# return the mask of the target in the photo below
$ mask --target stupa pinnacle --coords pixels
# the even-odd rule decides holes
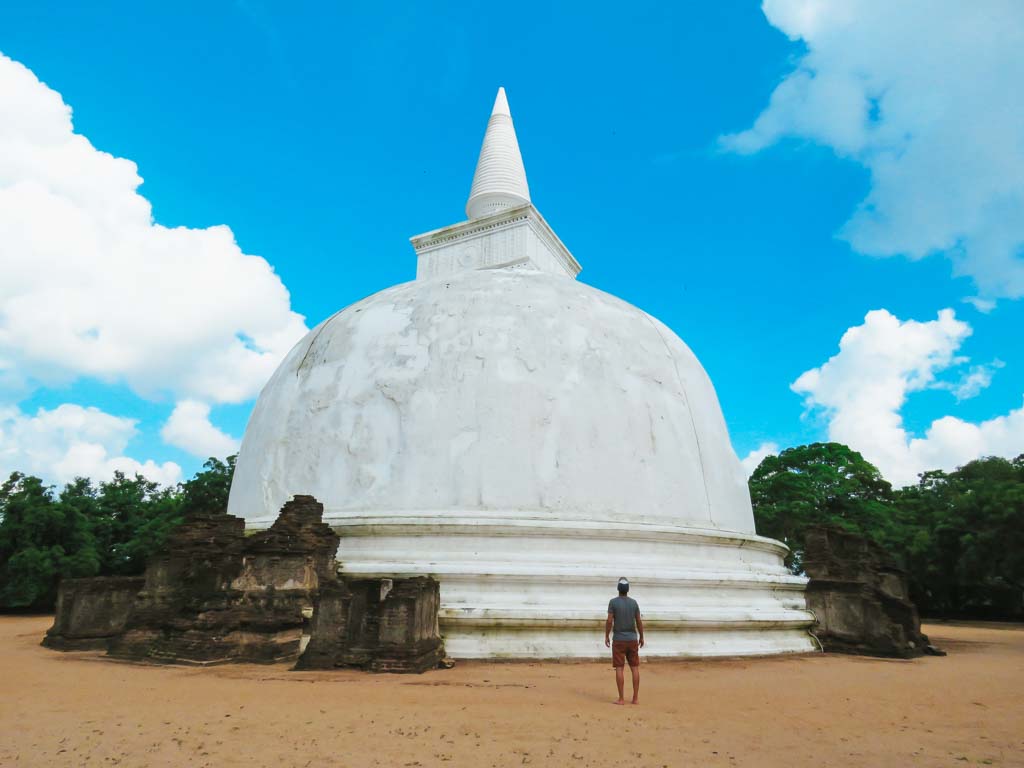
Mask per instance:
[[[525,170],[504,88],[500,87],[498,91],[486,131],[466,208],[468,219],[482,218],[500,211],[530,203],[530,195]]]
[[[499,88],[486,131],[466,208],[468,220],[412,237],[411,242],[417,254],[417,280],[428,280],[470,270],[513,268],[538,271],[575,278],[581,270],[580,265],[530,200],[525,171],[504,89]]]

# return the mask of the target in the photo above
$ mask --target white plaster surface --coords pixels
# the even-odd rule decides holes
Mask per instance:
[[[520,268],[575,278],[581,270],[580,265],[532,204],[527,204],[485,217],[463,222],[413,237],[411,242],[417,254],[417,280],[432,279],[471,269]]]
[[[601,656],[605,607],[619,575],[629,576],[648,623],[652,655],[771,653],[812,650],[801,580],[782,567],[783,546],[755,535],[745,476],[732,449],[712,384],[689,348],[668,328],[636,307],[567,277],[524,269],[472,270],[395,286],[352,305],[321,324],[294,348],[262,392],[244,437],[228,509],[255,528],[268,526],[288,497],[311,493],[326,505],[326,518],[343,536],[338,556],[346,573],[378,576],[433,575],[441,581],[441,627],[453,657]]]
[[[346,511],[517,510],[534,516],[693,526],[752,533],[754,529],[745,476],[731,446],[712,384],[690,349],[663,324],[633,306],[582,283],[537,272],[502,269],[466,272],[392,287],[347,308],[318,326],[294,348],[261,394],[244,437],[230,510],[251,520],[273,516],[294,493],[312,493],[333,515]]]

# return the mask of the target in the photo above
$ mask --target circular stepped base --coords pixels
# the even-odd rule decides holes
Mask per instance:
[[[440,582],[440,627],[448,655],[462,659],[569,658],[605,658],[609,653],[603,642],[606,607],[620,575],[629,577],[645,623],[647,657],[758,655],[809,652],[817,649],[807,630],[815,621],[804,600],[806,579],[792,575],[782,564],[787,550],[780,543],[754,535],[652,523],[627,526],[610,521],[549,518],[514,513],[467,516],[454,512],[372,514],[330,511],[323,518],[342,536],[338,554],[340,574],[351,578],[431,576]]]

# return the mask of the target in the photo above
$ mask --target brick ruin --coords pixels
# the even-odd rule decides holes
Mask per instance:
[[[319,582],[335,578],[332,572],[339,537],[322,521],[322,506],[310,496],[298,496],[287,503],[271,528],[246,538],[243,520],[225,514],[199,515],[186,520],[169,538],[166,549],[147,565],[145,580],[122,634],[111,642],[109,653],[115,657],[202,664],[230,661],[273,662],[295,658],[299,653],[305,613],[311,612]]]
[[[42,641],[43,646],[58,650],[105,650],[112,639],[121,634],[135,601],[135,597],[144,585],[144,578],[113,576],[61,580],[56,603],[54,623]]]
[[[401,580],[379,579],[339,582],[320,592],[317,609],[313,615],[309,644],[297,665],[297,669],[326,669],[336,667],[360,667],[376,672],[413,672],[436,667],[444,660],[444,647],[438,631],[439,583],[432,579],[422,577]]]
[[[920,628],[920,620],[916,607],[910,600],[906,573],[890,555],[873,542],[859,535],[832,527],[818,526],[808,530],[805,539],[803,567],[810,580],[806,590],[807,605],[819,621],[815,633],[825,651],[907,658],[929,653],[941,653],[932,647]]]
[[[267,530],[246,537],[243,520],[223,513],[191,515],[171,534],[162,552],[150,559],[143,578],[117,580],[106,577],[70,580],[61,584],[54,627],[48,632],[43,644],[56,649],[106,648],[110,656],[130,660],[204,665],[236,662],[267,663],[295,661],[298,668],[360,667],[375,671],[421,672],[436,667],[445,654],[437,623],[439,600],[438,582],[428,578],[344,581],[337,576],[338,535],[322,521],[323,506],[311,496],[297,496],[284,505],[275,523]]]

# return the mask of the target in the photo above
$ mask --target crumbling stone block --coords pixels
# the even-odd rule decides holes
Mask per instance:
[[[145,580],[141,577],[90,577],[92,578],[64,579],[59,584],[53,625],[48,631],[42,642],[44,646],[59,650],[105,650],[112,639],[122,632],[136,596],[143,586]]]
[[[323,507],[311,496],[297,496],[286,504],[271,529],[245,538],[243,520],[223,514],[195,516],[185,521],[168,541],[168,547],[147,566],[145,586],[139,595],[122,635],[111,643],[110,654],[117,657],[179,663],[210,664],[233,662],[267,663],[297,658],[301,650],[303,630],[321,584],[336,580],[334,559],[339,537],[322,520]]]
[[[335,558],[339,542],[337,534],[322,521],[323,506],[311,496],[296,496],[284,506],[271,528],[246,538],[242,519],[222,514],[194,514],[172,533],[163,551],[150,560],[143,579],[87,579],[67,583],[54,625],[44,642],[51,647],[70,647],[68,643],[88,640],[117,658],[202,665],[232,662],[274,662],[298,659],[297,668],[362,667],[373,671],[420,672],[437,666],[445,654],[438,628],[439,586],[430,578],[359,580],[347,584],[338,578]]]
[[[297,669],[320,669],[336,667],[355,667],[377,672],[419,673],[437,667],[444,657],[444,647],[438,628],[439,585],[433,578],[420,577],[407,579],[376,579],[347,581],[343,588],[334,587],[321,592],[319,604],[314,614],[310,643],[297,665]]]
[[[295,669],[329,669],[344,665],[342,658],[345,651],[351,644],[349,618],[352,601],[352,594],[343,580],[322,584],[311,619],[308,644],[297,661]]]
[[[806,590],[807,604],[818,620],[816,635],[826,651],[907,658],[920,655],[929,650],[928,638],[920,632],[920,619],[916,608],[910,600],[906,572],[883,550],[873,542],[859,535],[833,527],[817,526],[806,532],[803,566],[810,580]]]

